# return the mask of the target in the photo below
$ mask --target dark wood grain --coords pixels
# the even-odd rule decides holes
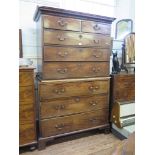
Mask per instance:
[[[36,136],[35,127],[34,123],[28,123],[26,124],[19,124],[19,144],[21,145],[33,143],[36,139]]]
[[[61,99],[62,98],[55,100],[45,101],[40,103],[40,110],[41,114],[40,114],[42,119],[52,117],[68,115],[82,112],[94,110],[106,108],[108,108],[108,95],[102,94],[98,94],[100,95],[88,96],[81,96],[71,97],[64,99],[65,98]]]
[[[111,32],[111,28],[110,24],[106,24],[92,21],[82,21],[82,32],[87,32],[96,33],[100,33],[105,35],[110,36]]]
[[[83,13],[75,11],[68,10],[57,8],[51,7],[41,6],[41,7],[39,6],[38,5],[34,14],[34,21],[39,21],[37,20],[41,17],[39,16],[46,15],[55,15],[65,17],[70,17],[80,19],[84,19],[89,20],[98,21],[111,24],[116,18],[109,17],[105,16],[96,15],[88,13]]]
[[[33,74],[33,70],[26,70],[28,71],[24,70],[21,70],[19,73],[19,82],[20,86],[26,86],[33,85],[33,78],[34,80]]]
[[[69,116],[53,118],[51,119],[46,119],[41,121],[41,125],[42,137],[45,137],[60,134],[64,133],[78,130],[83,129],[91,128],[92,127],[97,126],[108,123],[108,109],[103,109],[101,110],[93,111],[85,113],[77,114]]]
[[[44,46],[44,61],[83,61],[87,62],[88,61],[109,61],[110,59],[110,49],[94,48],[85,48],[67,47],[58,47]]]
[[[34,116],[34,107],[33,103],[27,103],[26,101],[26,104],[20,104],[19,111],[19,123],[22,124],[31,123],[35,123]]]
[[[110,36],[111,24],[114,19],[109,17],[95,15],[60,9],[49,7],[37,7],[34,18],[37,23],[37,47],[38,55],[37,61],[38,77],[37,75],[38,83],[38,90],[39,124],[39,148],[45,148],[46,142],[54,138],[100,128],[105,129],[110,126],[108,118],[109,114],[109,75],[110,55],[112,47],[112,39]],[[93,120],[90,117],[98,117]],[[107,110],[99,110],[104,108]]]
[[[43,18],[43,27],[46,28],[50,28],[63,30],[67,30],[80,31],[81,29],[81,21],[77,19],[71,18],[67,18],[55,16],[51,16],[45,15]]]
[[[19,100],[22,101],[29,102],[33,103],[34,99],[34,89],[33,91],[34,87],[32,86],[25,86],[23,87],[19,87]]]
[[[88,95],[98,94],[105,93],[109,93],[109,81],[108,79],[106,80],[82,81],[76,81],[76,79],[73,81],[67,82],[66,83],[64,79],[64,83],[58,84],[60,83],[55,82],[49,83],[51,82],[40,82],[39,87],[39,94],[41,102],[43,100],[56,98],[65,97],[73,96]]]
[[[57,79],[72,78],[89,77],[106,76],[110,75],[109,74],[109,62],[73,62],[46,62],[45,64],[44,62],[42,77],[44,79]]]
[[[86,47],[95,46],[100,46],[106,48],[110,48],[111,46],[111,37],[108,37],[100,34],[96,34],[80,33],[70,32],[66,31],[50,30],[44,30],[44,45],[52,44],[57,45],[64,45],[81,46],[88,46]]]
[[[119,74],[117,75],[113,75],[113,101],[134,101],[135,99],[135,75],[133,74]]]
[[[28,68],[21,67],[19,70],[19,108],[19,146],[23,146],[30,145],[36,143],[36,123],[35,112],[36,114],[35,107],[35,103],[34,84],[34,68],[32,68],[26,67]]]

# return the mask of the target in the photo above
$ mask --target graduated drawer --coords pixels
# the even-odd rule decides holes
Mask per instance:
[[[100,95],[88,96],[82,96],[72,97],[65,99],[60,99],[62,98],[55,100],[48,101],[42,102],[40,104],[40,115],[42,119],[47,118],[59,116],[61,116],[78,113],[94,110],[106,108],[108,108],[108,97],[110,96],[103,94],[98,94]]]
[[[81,29],[81,21],[77,19],[69,18],[54,16],[50,16],[47,15],[43,16],[43,27],[46,28],[50,28],[63,30],[67,30],[80,31]]]
[[[43,69],[42,78],[45,79],[56,79],[73,78],[78,78],[83,77],[81,78],[88,77],[104,76],[108,76],[109,74],[109,62],[44,62]]]
[[[58,47],[44,46],[44,61],[109,61],[110,59],[110,49],[106,49],[92,48],[84,48],[66,47]]]
[[[111,37],[108,37],[101,34],[94,34],[82,33],[72,32],[53,30],[44,30],[44,43],[45,45],[50,44],[62,45],[66,45],[83,46],[100,46],[106,48],[110,48],[111,46]]]
[[[33,74],[33,70],[31,71],[26,71],[28,70],[24,71],[20,71],[19,74],[19,86],[26,86],[33,85],[34,79]]]
[[[19,120],[20,124],[30,123],[34,123],[34,105],[33,104],[35,103],[28,103],[30,104],[26,103],[28,104],[21,104],[19,107]]]
[[[99,80],[95,79],[91,80],[92,79],[88,79],[80,80],[82,79],[76,80],[77,79],[67,80],[51,80],[51,83],[49,80],[46,82],[40,82],[39,85],[39,92],[40,100],[42,101],[48,99],[58,98],[63,97],[77,96],[86,95],[91,95],[95,94],[108,93],[109,91],[109,78],[105,78],[104,80]]]
[[[110,36],[111,30],[111,26],[107,24],[97,22],[91,21],[82,21],[82,32],[86,32],[99,33]]]
[[[100,110],[94,111],[78,114],[62,117],[53,118],[49,119],[42,120],[40,126],[41,124],[41,129],[42,137],[52,136],[69,132],[74,131],[83,130],[81,129],[86,129],[102,125],[108,123],[108,109],[104,109]]]
[[[23,87],[19,87],[19,101],[30,102],[34,102],[34,86],[21,86]]]
[[[34,142],[36,140],[36,136],[34,123],[30,123],[26,124],[19,124],[19,144],[22,145]]]

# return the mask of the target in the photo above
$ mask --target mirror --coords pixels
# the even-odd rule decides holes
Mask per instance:
[[[115,38],[119,40],[125,39],[123,38],[128,34],[132,32],[133,26],[133,21],[130,19],[121,19],[123,20],[119,20],[116,24]]]
[[[134,68],[134,72],[135,70],[135,33],[133,32],[125,36],[124,41],[124,43],[122,45],[122,60],[121,69],[126,71],[127,72],[130,70],[128,69]]]
[[[134,64],[135,62],[135,33],[131,33],[127,35],[124,40],[125,48],[124,53],[125,51],[124,63],[127,64]]]

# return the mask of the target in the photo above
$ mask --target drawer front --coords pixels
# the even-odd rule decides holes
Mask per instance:
[[[63,47],[55,47],[45,46],[44,49],[44,61],[109,61],[110,59],[110,49],[106,49],[92,48],[85,48]]]
[[[43,100],[55,98],[65,97],[76,96],[87,95],[100,94],[105,93],[109,93],[109,79],[105,79],[107,80],[100,80],[92,81],[94,80],[86,81],[75,81],[77,80],[70,82],[65,82],[64,80],[64,83],[52,82],[53,83],[48,82],[48,83],[41,82],[39,86],[39,94],[41,102]]]
[[[33,103],[28,103],[30,104],[25,104],[24,106],[24,104],[19,106],[19,120],[20,124],[30,123],[34,123],[34,107]]]
[[[43,66],[43,79],[59,79],[70,78],[91,77],[104,76],[108,76],[109,74],[109,62],[45,62]]]
[[[19,101],[30,102],[34,102],[34,87],[32,86],[25,86],[23,87],[19,87]]]
[[[115,82],[116,83],[115,86],[115,99],[119,101],[128,101],[135,100],[135,77],[133,76],[119,76],[121,77],[116,77]]]
[[[54,31],[44,30],[44,42],[45,46],[47,44],[66,45],[83,46],[100,46],[106,48],[111,48],[111,37],[109,37],[99,34],[95,34],[79,33],[72,32],[58,31]]]
[[[37,139],[36,138],[35,128],[34,124],[27,124],[21,125],[20,123],[19,128],[19,144],[22,145],[33,142]]]
[[[74,131],[85,129],[102,125],[108,123],[108,109],[103,109],[101,110],[93,111],[85,113],[68,116],[63,117],[59,117],[50,119],[43,120],[41,121],[41,125],[42,137],[52,136],[69,132]]]
[[[54,16],[44,16],[43,19],[43,27],[46,28],[50,28],[63,30],[67,30],[80,31],[81,29],[81,25],[80,20],[71,18],[67,18]]]
[[[108,108],[108,97],[110,96],[101,94],[100,95],[88,96],[82,96],[72,97],[65,99],[60,99],[54,100],[47,102],[41,102],[40,106],[41,116],[42,119],[47,118],[58,116],[60,116],[72,114],[88,111],[95,110],[99,109]]]
[[[34,80],[33,77],[33,71],[20,71],[19,74],[19,85],[22,86],[26,86],[33,85]]]
[[[102,34],[110,36],[111,30],[111,26],[107,24],[100,23],[92,21],[82,21],[82,32],[87,32],[98,33],[102,33]]]

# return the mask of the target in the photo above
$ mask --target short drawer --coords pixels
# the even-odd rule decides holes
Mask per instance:
[[[49,16],[45,15],[44,17],[43,15],[43,27],[46,28],[50,28],[64,30],[80,31],[81,29],[81,21],[77,19],[69,18],[54,16]]]
[[[110,61],[110,49],[96,48],[84,48],[66,47],[58,47],[44,46],[44,61]]]
[[[36,135],[35,128],[34,124],[28,123],[30,124],[25,124],[21,125],[20,123],[19,128],[19,144],[22,145],[34,142],[35,140],[36,142]]]
[[[82,21],[82,32],[86,32],[99,33],[109,36],[110,36],[111,30],[111,26],[107,24],[97,22],[91,21]]]
[[[34,102],[34,86],[22,86],[24,87],[19,87],[19,101],[28,102]]]
[[[21,124],[30,123],[34,123],[34,116],[35,118],[34,113],[34,103],[30,103],[28,104],[23,104],[19,106],[19,123]]]
[[[47,118],[59,116],[61,116],[78,113],[94,110],[106,108],[108,108],[109,102],[108,104],[108,100],[109,96],[108,95],[100,94],[99,95],[89,96],[82,96],[72,97],[65,99],[60,99],[43,102],[40,103],[40,114],[42,119]]]
[[[99,126],[101,125],[108,124],[108,109],[103,109],[101,110],[93,111],[85,113],[77,114],[63,117],[59,117],[55,118],[42,120],[40,125],[41,127],[42,138],[43,137],[52,136],[69,132],[74,131],[83,130],[81,129],[86,129]]]
[[[56,79],[73,78],[79,78],[90,77],[109,76],[109,62],[44,62],[43,69],[42,78],[45,79]]]
[[[100,94],[104,93],[105,94],[109,93],[109,78],[99,78],[104,80],[99,80],[95,79],[93,80],[89,79],[79,80],[74,79],[70,80],[63,80],[60,82],[56,80],[55,81],[53,80],[50,82],[42,82],[39,83],[39,92],[40,100],[43,101],[49,99],[64,97],[76,96],[87,95]]]
[[[57,45],[66,45],[83,46],[98,46],[106,48],[111,48],[111,37],[105,36],[101,34],[95,34],[81,33],[71,32],[51,30],[44,30],[44,45],[54,44]]]
[[[27,70],[25,71],[20,71],[19,74],[19,86],[26,86],[33,85],[34,81],[34,76],[33,78],[34,74],[33,76],[33,70],[31,71],[32,70],[28,71]]]

